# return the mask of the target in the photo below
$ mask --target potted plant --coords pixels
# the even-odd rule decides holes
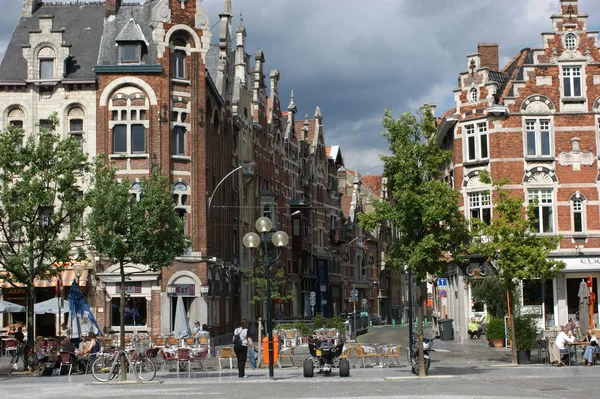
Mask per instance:
[[[504,320],[500,318],[492,317],[488,322],[486,326],[485,334],[490,346],[496,347],[500,347],[504,346],[505,332]]]
[[[520,364],[526,364],[530,363],[530,354],[532,346],[535,344],[538,332],[537,325],[537,321],[535,315],[527,314],[519,314],[514,316],[515,334],[518,362]]]

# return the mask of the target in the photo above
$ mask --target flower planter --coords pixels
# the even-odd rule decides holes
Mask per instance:
[[[493,347],[503,347],[504,345],[504,338],[488,338],[489,345]]]
[[[518,364],[530,364],[530,357],[531,351],[529,350],[517,350],[517,358]]]

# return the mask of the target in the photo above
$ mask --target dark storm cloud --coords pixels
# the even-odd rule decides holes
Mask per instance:
[[[247,52],[253,54],[259,49],[265,53],[267,76],[270,69],[278,69],[281,74],[280,88],[281,104],[286,109],[293,89],[298,110],[297,119],[303,119],[305,114],[313,117],[316,106],[321,107],[327,145],[340,144],[348,167],[358,166],[362,173],[377,173],[382,170],[378,155],[387,150],[387,144],[380,136],[383,111],[388,107],[396,116],[405,111],[413,111],[425,103],[437,103],[439,115],[453,105],[453,95],[458,73],[467,69],[466,55],[477,51],[477,44],[481,42],[499,43],[501,68],[523,47],[541,47],[540,33],[553,30],[549,16],[560,11],[560,2],[556,0],[244,0],[232,0],[234,18],[233,31],[239,24],[241,10],[247,32]],[[0,52],[4,48],[20,13],[21,2],[17,0],[0,0],[4,11],[0,17]],[[600,29],[600,0],[578,0],[580,11],[589,14],[589,29]],[[204,0],[203,5],[215,26],[225,0]],[[213,43],[217,43],[218,25],[213,28]]]

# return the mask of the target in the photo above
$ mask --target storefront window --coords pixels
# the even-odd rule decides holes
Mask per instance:
[[[552,310],[554,301],[553,292],[553,280],[546,280],[545,283],[543,293],[542,292],[542,286],[541,281],[536,279],[537,280],[524,280],[522,284],[523,306],[533,306],[542,304],[542,296],[544,299],[546,309]]]
[[[147,318],[147,302],[146,298],[139,298],[130,298],[126,299],[124,312],[125,320],[125,326],[145,326]],[[111,324],[114,326],[120,326],[120,298],[113,298],[111,301]]]

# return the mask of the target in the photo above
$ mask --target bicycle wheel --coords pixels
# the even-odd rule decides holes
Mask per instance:
[[[141,357],[134,362],[134,370],[140,380],[145,381],[149,381],[153,380],[156,374],[156,369],[155,365],[151,359],[145,357]]]
[[[96,380],[102,382],[106,382],[110,379],[114,378],[114,374],[111,371],[114,365],[114,361],[112,357],[102,356],[98,356],[92,364],[92,374]]]

